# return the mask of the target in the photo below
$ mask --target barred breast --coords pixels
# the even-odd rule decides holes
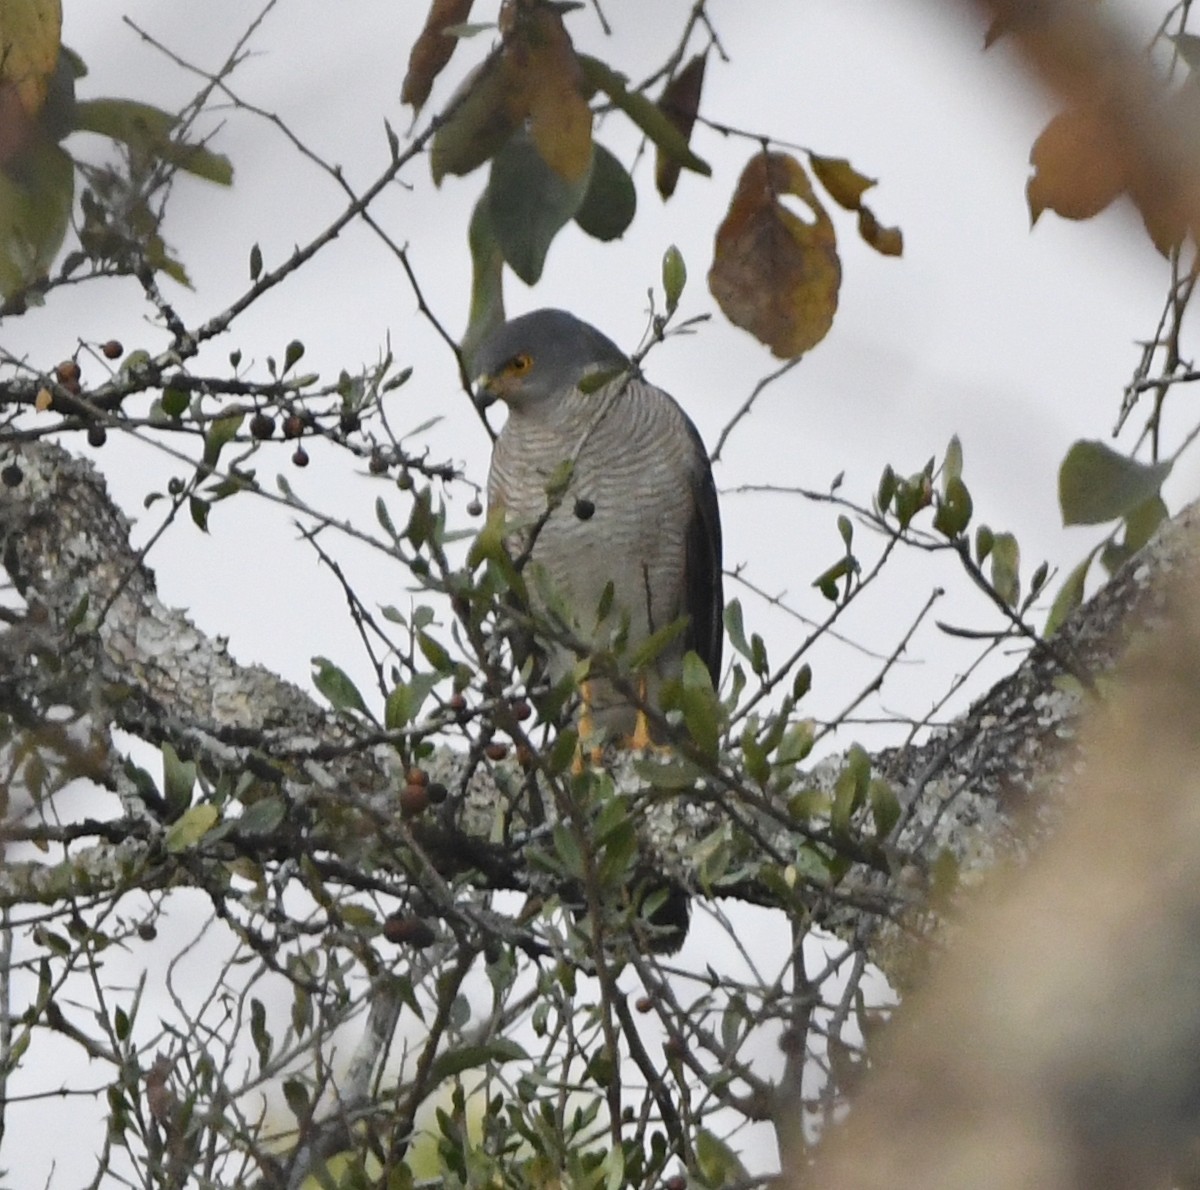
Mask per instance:
[[[576,456],[567,494],[535,536],[530,564],[541,568],[552,590],[568,603],[577,633],[594,648],[605,648],[627,620],[629,649],[636,648],[649,634],[677,620],[685,611],[685,576],[688,527],[695,512],[694,483],[705,462],[687,417],[669,395],[638,379],[625,378],[591,394],[577,392],[547,407],[512,411],[495,445],[489,481],[489,503],[503,506],[514,529],[513,550],[518,553],[526,548],[531,530],[548,509],[547,482],[564,461]],[[678,667],[681,645],[659,657],[658,672],[665,675]],[[596,615],[608,583],[613,585],[612,608],[603,622]],[[574,657],[560,655],[552,668],[561,671]]]

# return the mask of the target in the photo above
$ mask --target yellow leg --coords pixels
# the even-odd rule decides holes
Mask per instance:
[[[582,702],[582,707],[579,718],[579,738],[571,770],[577,775],[583,772],[585,767],[584,750],[588,745],[588,741],[595,736],[595,726],[592,714],[592,692],[590,682],[584,681],[580,686]],[[602,762],[603,748],[599,744],[591,747],[588,754],[592,765],[598,766]]]
[[[645,712],[639,707],[636,717],[634,730],[628,741],[628,745],[631,749],[644,750],[650,747],[652,742],[649,723]],[[644,703],[646,699],[646,679],[640,678],[638,684],[639,701]]]

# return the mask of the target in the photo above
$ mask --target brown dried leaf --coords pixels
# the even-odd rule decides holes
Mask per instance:
[[[401,102],[410,104],[418,110],[428,99],[434,80],[450,60],[459,40],[445,32],[450,27],[466,22],[474,0],[432,0],[425,24],[410,53],[408,67],[401,91]]]
[[[706,66],[707,54],[697,54],[665,87],[657,105],[669,121],[680,133],[685,143],[689,141],[698,111]],[[656,187],[664,200],[674,193],[681,170],[681,160],[664,152],[660,146],[656,148]]]
[[[810,349],[828,333],[836,310],[841,273],[834,228],[799,161],[787,154],[761,153],[750,160],[739,181],[728,212],[717,233],[714,261],[708,277],[710,290],[731,322],[749,331],[781,358],[793,358]],[[813,220],[807,223],[780,201],[782,195],[795,195],[812,211]]]
[[[810,154],[809,161],[814,173],[821,184],[833,199],[846,210],[856,211],[860,209],[862,194],[876,184],[876,180],[861,174],[845,158],[831,158]]]
[[[861,206],[858,213],[858,230],[861,237],[867,244],[883,255],[900,256],[903,251],[903,235],[900,229],[881,226],[870,208]]]
[[[583,77],[572,43],[558,12],[552,8],[539,5],[526,11],[519,10],[505,42],[504,55],[514,76],[522,80],[523,93],[522,118],[527,117],[533,141],[544,161],[564,180],[572,184],[582,179],[590,168],[592,157],[592,113],[583,93]]]
[[[1053,118],[1034,143],[1030,157],[1034,172],[1027,182],[1026,192],[1032,223],[1048,208],[1064,218],[1079,220],[1090,218],[1104,210],[1126,188],[1130,172],[1127,152],[1102,106],[1068,108]]]

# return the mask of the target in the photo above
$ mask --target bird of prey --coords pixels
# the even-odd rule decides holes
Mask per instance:
[[[488,483],[489,507],[502,508],[513,536],[508,545],[515,557],[528,551],[531,599],[537,611],[553,616],[569,608],[571,635],[595,651],[621,645],[629,655],[653,633],[686,618],[686,627],[659,653],[641,680],[645,701],[654,706],[662,679],[678,675],[685,650],[697,653],[718,685],[722,651],[722,553],[718,503],[707,455],[695,426],[671,396],[643,380],[617,346],[595,328],[562,310],[542,309],[508,321],[483,342],[473,362],[480,401],[500,399],[508,406],[508,418],[495,443]],[[645,723],[629,699],[604,681],[592,681],[585,691],[590,730],[602,738],[622,734],[646,743]],[[548,675],[555,681],[571,671],[578,657],[561,643],[548,649]],[[568,475],[565,492],[553,490],[553,478]]]

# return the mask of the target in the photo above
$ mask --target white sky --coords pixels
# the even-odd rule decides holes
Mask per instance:
[[[720,489],[765,482],[823,488],[844,471],[843,494],[867,503],[885,462],[911,473],[959,434],[978,518],[1019,535],[1026,580],[1042,557],[1068,570],[1098,535],[1059,527],[1056,468],[1074,438],[1107,436],[1141,339],[1154,329],[1167,271],[1126,208],[1080,226],[1045,216],[1031,235],[1023,194],[1030,145],[1054,109],[1000,47],[981,54],[982,30],[947,8],[882,0],[779,0],[754,4],[716,0],[709,7],[732,63],[710,58],[702,111],[712,119],[847,158],[880,183],[868,199],[881,221],[904,229],[905,257],[884,260],[859,242],[849,216],[833,212],[843,248],[842,302],[830,337],[768,393],[731,439],[715,475]],[[697,128],[693,147],[714,166],[711,180],[686,174],[665,208],[653,190],[651,157],[638,163],[639,217],[620,244],[602,245],[569,228],[552,247],[544,279],[534,291],[508,278],[509,313],[558,304],[590,320],[630,351],[638,345],[663,249],[677,243],[690,269],[680,315],[715,314],[699,334],[655,348],[645,370],[684,404],[710,445],[757,380],[778,365],[760,345],[723,321],[704,285],[715,229],[754,143]],[[205,359],[218,375],[230,349],[261,361],[298,337],[308,346],[302,367],[329,378],[377,357],[386,338],[414,378],[389,400],[393,426],[414,426],[437,412],[446,419],[429,436],[433,459],[455,459],[482,485],[489,445],[456,381],[450,356],[423,320],[399,265],[368,228],[356,226],[248,313]],[[181,521],[149,556],[165,601],[188,608],[202,629],[227,636],[238,659],[262,662],[307,687],[312,655],[330,656],[368,686],[368,674],[339,591],[278,508],[246,497],[213,509],[208,537]],[[282,0],[252,44],[256,54],[232,79],[240,97],[272,112],[361,188],[386,165],[385,116],[401,134],[410,124],[397,99],[409,47],[424,17],[424,2]],[[341,207],[342,193],[263,120],[231,110],[213,146],[234,160],[233,190],[182,180],[165,233],[196,283],[191,294],[165,283],[185,322],[198,322],[230,302],[246,287],[249,249],[257,241],[270,268],[319,231]],[[127,15],[191,62],[215,70],[253,9],[242,0],[165,4],[147,0],[65,0],[64,40],[89,63],[80,97],[127,96],[169,107],[188,99],[195,85],[117,19]],[[818,618],[828,609],[810,581],[841,553],[832,510],[791,498],[725,495],[726,567],[745,566],[752,580]],[[484,173],[433,187],[421,160],[374,211],[395,240],[410,244],[415,271],[434,310],[456,334],[464,326],[470,273],[464,229]],[[56,293],[46,308],[0,327],[5,347],[49,368],[82,338],[161,350],[166,336],[146,322],[132,281]],[[857,641],[886,652],[937,584],[949,587],[938,617],[983,629],[1000,623],[947,560],[905,559],[845,628]],[[655,66],[681,26],[691,0],[606,0],[616,36],[605,40],[590,9],[568,18],[576,43],[637,79]],[[271,487],[278,471],[310,502],[371,529],[379,494],[403,520],[405,501],[389,482],[367,478],[319,447],[305,472],[291,467],[289,444],[259,453],[258,476]],[[974,653],[929,627],[884,689],[883,706],[920,715]],[[186,469],[115,434],[95,457],[146,540],[162,505],[142,513],[142,497]],[[834,714],[873,676],[878,663],[837,645],[818,654],[811,713]],[[405,577],[393,564],[327,538],[370,603],[405,605]],[[796,646],[798,627],[728,583],[778,661]],[[428,104],[434,112],[489,40],[464,44]],[[629,165],[638,140],[618,114],[597,135]],[[1187,461],[1167,489],[1173,508],[1192,496],[1199,472]],[[1143,0],[1125,6],[1145,28],[1161,9]],[[457,526],[467,525],[465,489],[454,495]],[[496,4],[477,0],[476,19],[490,19]],[[835,743],[876,737],[858,728]]]

